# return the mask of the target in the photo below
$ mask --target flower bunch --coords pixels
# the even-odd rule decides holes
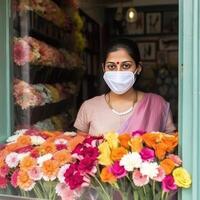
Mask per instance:
[[[25,129],[16,132],[13,136],[9,137],[7,141],[8,142],[0,151],[0,188],[5,188],[9,185],[17,189],[21,190],[23,195],[29,191],[33,191],[31,194],[35,197],[49,199],[56,199],[56,193],[55,188],[58,183],[58,179],[61,180],[62,176],[61,176],[63,169],[67,167],[73,160],[72,153],[75,147],[84,140],[85,136],[81,135],[76,136],[76,134],[72,132],[65,132],[67,133],[57,132],[42,131],[31,129]],[[60,189],[58,185],[56,190],[61,190],[61,186]]]
[[[14,94],[16,104],[20,105],[22,109],[26,109],[30,107],[40,106],[44,105],[48,103],[55,103],[68,98],[76,92],[76,87],[75,85],[71,83],[53,84],[29,84],[21,80],[15,78],[14,83],[14,89],[13,96]]]
[[[191,183],[191,178],[185,169],[180,166],[182,161],[178,156],[172,153],[177,145],[178,143],[178,138],[177,134],[171,135],[158,132],[146,133],[139,131],[129,134],[126,133],[119,135],[115,133],[108,133],[105,137],[104,141],[98,147],[100,152],[99,159],[99,164],[101,167],[100,177],[102,182],[108,183],[117,189],[124,199],[130,199],[130,195],[135,197],[139,196],[146,200],[157,199],[167,199],[168,193],[175,191],[180,187],[189,188]],[[124,181],[130,183],[123,185]],[[127,191],[131,192],[127,196]],[[130,188],[130,191],[128,188],[128,184]]]
[[[20,0],[19,2],[18,9],[20,12],[29,11],[33,11],[37,13],[39,15],[52,22],[56,25],[60,27],[66,27],[68,23],[68,18],[64,11],[60,8],[57,4],[50,0],[42,0],[44,1],[38,0]]]
[[[40,65],[44,66],[55,67],[73,69],[78,67],[82,67],[82,61],[80,57],[75,53],[73,52],[69,52],[63,49],[59,50],[41,41],[29,36],[26,36],[22,38],[18,38],[16,37],[14,38],[13,51],[13,55],[15,64],[22,66],[29,63],[35,65]]]

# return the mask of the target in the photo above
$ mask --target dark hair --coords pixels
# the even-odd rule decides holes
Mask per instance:
[[[116,39],[111,41],[109,45],[108,45],[106,49],[103,57],[103,62],[101,63],[105,63],[107,57],[109,53],[114,52],[120,49],[121,48],[125,49],[128,53],[134,60],[137,66],[139,64],[140,60],[140,53],[137,45],[133,40],[126,38],[118,38]]]

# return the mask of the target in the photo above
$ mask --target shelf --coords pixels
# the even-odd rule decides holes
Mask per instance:
[[[45,42],[57,48],[68,48],[69,44],[69,36],[71,35],[71,31],[66,29],[61,28],[55,25],[51,22],[45,19],[34,12],[32,11],[28,11],[24,13],[17,16],[17,20],[15,20],[16,25],[14,26],[19,30],[21,38],[22,37],[27,36],[31,36],[37,39]]]
[[[27,108],[29,109],[22,110],[20,106],[16,105],[15,108],[15,112],[16,116],[21,116],[16,119],[15,118],[17,126],[22,125],[30,124],[32,125],[39,121],[40,121],[62,113],[68,108],[69,108],[72,101],[72,98],[68,98],[70,99],[66,99],[59,102],[48,104],[43,105],[45,106],[40,106],[32,108]]]
[[[44,66],[40,66],[28,65],[28,64],[24,66],[14,66],[14,74],[15,78],[23,80],[31,84],[43,83],[50,84],[66,82],[71,82],[69,81],[75,82],[79,81],[84,71],[82,68],[72,69],[72,70],[64,68],[52,67]]]

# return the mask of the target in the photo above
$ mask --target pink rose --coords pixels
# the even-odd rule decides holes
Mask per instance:
[[[178,156],[174,154],[170,154],[166,157],[172,160],[174,162],[176,166],[180,166],[182,162],[182,161],[179,156]]]
[[[172,190],[176,190],[177,189],[177,185],[175,183],[174,179],[172,175],[168,175],[163,179],[162,183],[162,187],[163,191],[168,192]]]
[[[142,175],[140,171],[136,169],[136,171],[135,169],[132,175],[132,178],[135,185],[139,187],[143,186],[149,183],[149,177],[146,175]]]
[[[111,167],[110,169],[113,175],[117,177],[117,178],[121,178],[125,176],[126,176],[127,173],[123,166],[121,166],[119,165],[119,161],[116,161]]]
[[[143,160],[148,161],[153,161],[155,157],[155,153],[154,150],[151,149],[147,147],[145,147],[141,150],[140,154]]]

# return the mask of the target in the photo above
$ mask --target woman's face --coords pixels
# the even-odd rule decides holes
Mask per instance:
[[[104,72],[109,71],[128,71],[140,73],[141,69],[140,68],[142,67],[137,67],[137,66],[135,62],[131,56],[128,53],[125,49],[121,48],[116,51],[110,52],[107,57],[105,63],[103,67],[104,71]]]

